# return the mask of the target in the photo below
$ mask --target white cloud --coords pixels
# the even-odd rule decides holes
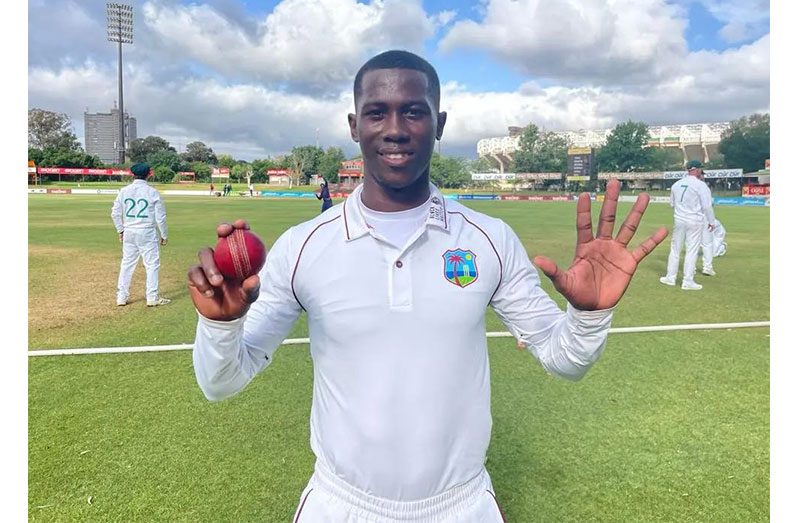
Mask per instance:
[[[125,107],[138,121],[139,135],[160,135],[179,147],[200,139],[218,152],[249,160],[290,151],[293,146],[316,143],[316,128],[320,146],[340,146],[349,154],[357,151],[348,134],[346,114],[352,110],[351,80],[366,56],[412,37],[404,48],[421,48],[441,26],[452,27],[441,45],[447,49],[469,46],[492,53],[526,74],[527,80],[512,91],[477,92],[453,78],[442,76],[442,108],[449,116],[443,142],[444,153],[474,156],[478,139],[506,135],[508,126],[535,124],[550,130],[601,129],[631,118],[657,124],[728,120],[769,108],[770,40],[769,34],[748,45],[723,51],[688,52],[684,39],[684,8],[654,1],[642,5],[626,0],[610,3],[549,0],[544,2],[496,0],[486,3],[483,22],[458,21],[454,12],[424,13],[419,1],[390,0],[359,4],[352,0],[284,0],[268,16],[247,18],[243,12],[206,5],[180,5],[158,0],[137,11],[136,45],[125,48]],[[86,45],[59,47],[45,36],[32,38],[30,57],[49,54],[47,61],[31,59],[28,72],[28,105],[70,114],[79,139],[83,134],[83,110],[108,112],[117,96],[115,51],[104,39],[103,21],[92,20],[88,13],[104,13],[104,3],[78,9],[68,17],[70,3],[53,1],[43,6],[31,5],[42,31],[53,31],[40,18],[49,6],[68,27],[103,33],[91,36],[97,49],[88,51]],[[90,41],[86,35],[75,35],[75,42]]]
[[[315,142],[315,128],[319,129],[320,146],[336,145],[354,150],[346,125],[346,113],[351,110],[351,95],[347,89],[334,97],[321,98],[279,91],[252,84],[226,85],[211,79],[166,82],[157,81],[145,68],[129,65],[127,71],[125,107],[138,121],[140,137],[152,134],[164,137],[177,147],[195,140],[203,141],[217,152],[227,152],[245,160],[288,152],[293,146]],[[80,67],[55,71],[34,68],[29,71],[29,98],[32,106],[69,114],[78,137],[83,139],[83,115],[85,98],[78,93],[92,92],[96,97],[111,101],[116,98],[116,84],[107,80],[113,75],[113,68],[104,68],[93,63],[87,63]],[[90,112],[109,112],[111,102],[106,105],[90,107]]]
[[[453,10],[447,10],[439,13],[433,17],[434,22],[436,26],[444,26],[448,24],[457,16],[457,12]]]
[[[480,23],[469,20],[456,22],[440,43],[441,50],[447,51],[462,48],[474,48],[486,50],[504,62],[524,73],[537,77],[558,79],[562,81],[616,84],[641,82],[667,75],[673,65],[674,57],[684,55],[687,48],[682,34],[686,25],[682,8],[661,0],[642,2],[635,0],[619,0],[612,2],[601,0],[489,0],[484,18]]]
[[[770,5],[769,0],[698,0],[713,16],[725,24],[719,32],[720,36],[727,42],[734,43],[751,39],[769,31]]]
[[[351,0],[284,0],[262,21],[257,24],[256,34],[250,34],[247,30],[208,5],[176,5],[148,1],[143,7],[143,19],[166,53],[176,57],[187,58],[221,73],[266,82],[286,82],[320,92],[327,90],[331,84],[336,86],[349,82],[367,54],[393,47],[420,50],[426,39],[433,35],[436,26],[436,16],[428,17],[417,0],[385,0],[364,4]]]
[[[769,111],[769,35],[750,45],[720,53],[704,51],[687,56],[681,72],[661,81],[643,86],[588,86],[576,87],[554,86],[543,88],[534,82],[525,83],[515,92],[469,92],[464,86],[452,83],[443,85],[441,107],[449,114],[444,139],[452,147],[464,148],[482,138],[506,135],[508,126],[523,126],[532,123],[549,130],[606,129],[628,119],[656,124],[727,121],[752,113]]]

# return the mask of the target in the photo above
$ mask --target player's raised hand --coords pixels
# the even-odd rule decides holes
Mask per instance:
[[[639,263],[646,256],[667,237],[668,231],[665,227],[660,228],[634,250],[628,250],[627,245],[635,233],[649,201],[649,196],[645,193],[640,194],[614,239],[613,232],[620,189],[620,181],[613,179],[608,183],[595,237],[593,233],[590,196],[586,193],[580,194],[577,204],[577,241],[575,255],[570,268],[563,272],[554,261],[544,256],[535,257],[534,262],[552,281],[556,289],[576,308],[582,310],[599,310],[614,307],[623,295]]]
[[[188,273],[188,286],[192,300],[199,313],[209,319],[221,321],[228,321],[242,317],[248,310],[250,306],[259,296],[260,281],[258,275],[252,275],[241,282],[225,279],[219,270],[214,260],[213,251],[210,247],[206,247],[197,252],[200,263],[189,268]],[[228,236],[236,229],[249,229],[249,225],[243,220],[236,220],[234,224],[222,223],[217,228],[217,235],[221,238]]]

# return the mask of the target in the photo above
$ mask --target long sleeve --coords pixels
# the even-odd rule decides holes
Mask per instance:
[[[165,206],[159,194],[153,202],[154,208],[154,215],[157,226],[160,232],[160,237],[164,239],[168,239],[168,230]]]
[[[708,186],[704,182],[700,182],[704,185],[702,189],[699,193],[699,196],[701,204],[702,211],[706,219],[708,224],[715,224],[715,218],[712,203],[712,199],[711,192]]]
[[[117,233],[122,233],[124,230],[124,226],[122,212],[122,208],[121,191],[115,199],[112,206],[111,215],[112,220]]]
[[[266,264],[259,274],[261,281],[259,297],[244,317],[228,322],[215,321],[199,316],[193,354],[194,368],[197,382],[208,400],[217,401],[236,394],[248,384],[252,378],[271,363],[273,354],[288,334],[302,311],[293,294],[290,284],[291,268],[289,253],[291,229],[277,240],[268,254]]]
[[[612,309],[596,311],[580,311],[569,304],[563,312],[540,285],[540,279],[519,239],[509,227],[505,226],[502,258],[504,263],[502,280],[491,302],[493,308],[514,336],[526,346],[548,373],[575,381],[581,379],[600,356],[605,346],[613,313]]]

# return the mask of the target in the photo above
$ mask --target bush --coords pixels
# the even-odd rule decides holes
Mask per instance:
[[[153,181],[160,183],[170,183],[174,181],[176,174],[172,169],[163,165],[157,165],[153,170]]]

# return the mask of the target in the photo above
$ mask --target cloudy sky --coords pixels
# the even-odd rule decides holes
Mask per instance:
[[[442,109],[450,114],[442,144],[442,153],[475,158],[478,139],[506,135],[508,126],[532,123],[549,130],[601,129],[629,119],[645,121],[652,125],[728,121],[751,113],[770,111],[770,9],[768,0],[376,0],[190,1],[153,0],[128,2],[134,7],[134,44],[124,46],[124,108],[137,119],[139,136],[160,135],[180,149],[193,140],[203,141],[217,152],[247,160],[283,154],[296,145],[341,146],[349,156],[358,152],[348,135],[346,115],[353,110],[351,79],[365,59],[387,49],[400,48],[420,53],[437,68],[442,84]],[[77,137],[83,141],[83,112],[107,112],[117,99],[117,45],[106,40],[105,0],[28,0],[28,106],[69,114]]]

